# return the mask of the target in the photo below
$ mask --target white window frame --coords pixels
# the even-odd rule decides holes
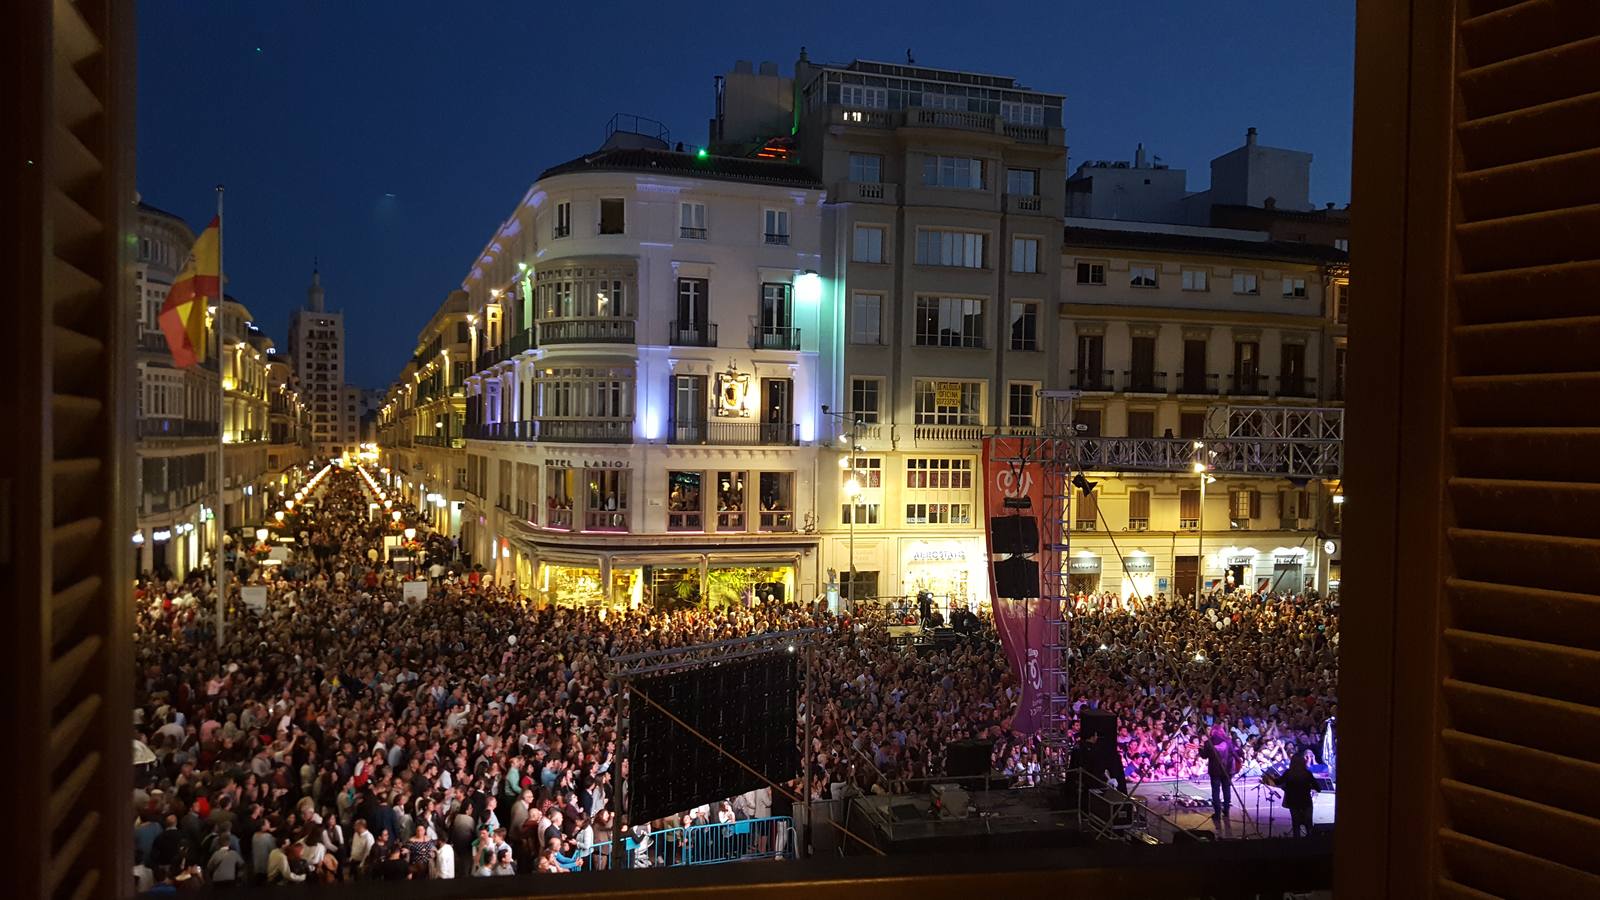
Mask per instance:
[[[1129,265],[1129,287],[1143,289],[1151,289],[1159,287],[1159,266],[1153,263],[1135,262]]]
[[[558,239],[571,236],[571,209],[572,205],[570,201],[560,201],[555,204],[555,221],[552,227],[552,239]]]
[[[1260,296],[1260,276],[1258,272],[1235,270],[1232,274],[1232,285],[1234,294],[1244,296]]]
[[[1039,382],[1014,380],[1007,383],[1006,405],[1005,412],[1007,426],[1013,428],[1032,428],[1038,426],[1038,393],[1040,386]],[[1027,422],[1018,421],[1013,408],[1013,402],[1017,395],[1017,388],[1025,388],[1027,399]]]
[[[1011,272],[1022,274],[1038,274],[1040,270],[1038,262],[1040,242],[1039,238],[1028,236],[1014,236],[1012,242]]]
[[[1076,283],[1080,285],[1093,286],[1106,286],[1106,273],[1109,267],[1107,262],[1103,260],[1076,260],[1074,266]],[[1084,280],[1084,272],[1081,267],[1089,266],[1089,280]],[[1095,266],[1099,269],[1099,280],[1094,280]]]
[[[707,238],[707,208],[705,203],[693,201],[682,201],[680,205],[680,238],[703,240]]]
[[[902,485],[905,525],[971,525],[974,514],[977,465],[971,457],[918,456],[906,458],[904,464],[905,477]],[[920,485],[913,486],[914,481],[922,481]]]
[[[982,426],[986,424],[986,394],[987,381],[971,379],[915,378],[913,382],[914,425],[955,425]],[[937,403],[938,387],[941,383],[959,385],[961,394],[960,405],[956,407],[942,406]]]
[[[882,321],[884,295],[879,292],[853,291],[849,309],[850,327],[850,344],[857,345],[880,346],[884,343]],[[869,301],[872,308],[872,315],[865,315],[863,300]],[[870,323],[870,329],[862,327]]]
[[[860,153],[850,152],[848,160],[848,166],[849,180],[853,183],[877,183],[882,182],[883,156],[879,154]],[[858,172],[858,162],[860,162],[863,170],[870,168],[875,171],[869,173],[877,176],[872,178],[862,178],[857,175],[870,174],[864,171]]]
[[[1042,349],[1041,330],[1042,323],[1041,304],[1038,300],[1014,299],[1010,301],[1009,316],[1007,323],[1006,345],[1011,351],[1026,352],[1035,352]],[[1032,307],[1033,328],[1034,332],[1032,346],[1018,346],[1016,337],[1013,330],[1019,316],[1019,307]]]
[[[986,190],[990,166],[986,159],[974,157],[941,156],[930,153],[923,158],[922,186],[964,190]],[[975,170],[977,184],[970,183]]]
[[[918,228],[916,237],[915,260],[916,265],[976,269],[987,269],[987,232],[965,231],[952,229]]]
[[[923,295],[916,298],[913,332],[914,345],[922,347],[944,347],[974,349],[983,349],[987,344],[987,315],[986,302],[983,298],[939,295]],[[924,303],[936,303],[936,318],[942,322],[949,315],[959,316],[964,324],[967,316],[973,311],[967,304],[975,304],[979,327],[975,336],[971,335],[963,328],[958,343],[943,343],[940,337],[942,332],[925,335],[919,330],[924,312]],[[959,304],[957,308],[947,310],[946,303]]]
[[[1300,277],[1285,276],[1282,280],[1282,296],[1286,299],[1306,299],[1309,295],[1306,278]]]
[[[854,227],[851,258],[853,262],[880,264],[885,262],[885,249],[887,242],[887,230],[885,226],[869,224],[856,224]],[[876,248],[870,245],[864,248],[862,242],[864,235],[870,235],[869,240],[876,238]]]
[[[884,378],[876,376],[851,376],[849,380],[849,394],[847,399],[852,420],[857,416],[861,416],[864,424],[877,424],[883,419]],[[858,383],[863,386],[872,385],[872,395],[877,408],[870,410],[858,409],[856,391]]]
[[[1182,291],[1205,292],[1209,290],[1209,270],[1202,268],[1183,268],[1181,273],[1182,285]]]
[[[765,243],[773,245],[788,245],[790,237],[790,210],[773,207],[768,207],[763,209],[763,238]]]

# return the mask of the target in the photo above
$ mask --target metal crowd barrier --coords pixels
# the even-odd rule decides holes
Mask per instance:
[[[701,825],[658,830],[640,838],[626,837],[623,868],[652,868],[715,864],[760,859],[795,859],[797,841],[792,818],[786,816],[741,820],[731,823]]]

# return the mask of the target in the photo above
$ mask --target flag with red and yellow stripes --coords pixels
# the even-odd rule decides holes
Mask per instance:
[[[215,217],[197,239],[181,271],[171,287],[159,313],[158,322],[171,350],[175,366],[186,368],[202,362],[206,355],[206,316],[210,303],[220,303],[221,293],[220,260],[220,217]]]

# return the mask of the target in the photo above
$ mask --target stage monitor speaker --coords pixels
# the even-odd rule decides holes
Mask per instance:
[[[994,564],[993,569],[997,596],[1009,599],[1031,599],[1040,597],[1040,586],[1039,565],[1036,561],[1023,557],[1014,556]]]
[[[951,776],[986,776],[990,771],[993,748],[992,741],[972,739],[948,743],[946,750],[946,773]]]
[[[990,516],[991,548],[992,552],[998,554],[1033,554],[1038,552],[1040,539],[1037,517],[1029,515]]]

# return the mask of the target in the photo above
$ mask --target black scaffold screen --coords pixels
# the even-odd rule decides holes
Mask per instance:
[[[781,783],[799,775],[799,756],[796,732],[796,652],[780,651],[718,665],[638,679],[634,684],[639,691],[771,781]],[[629,698],[630,789],[629,815],[631,823],[649,821],[766,786],[765,782],[677,724],[660,709],[636,696]]]

